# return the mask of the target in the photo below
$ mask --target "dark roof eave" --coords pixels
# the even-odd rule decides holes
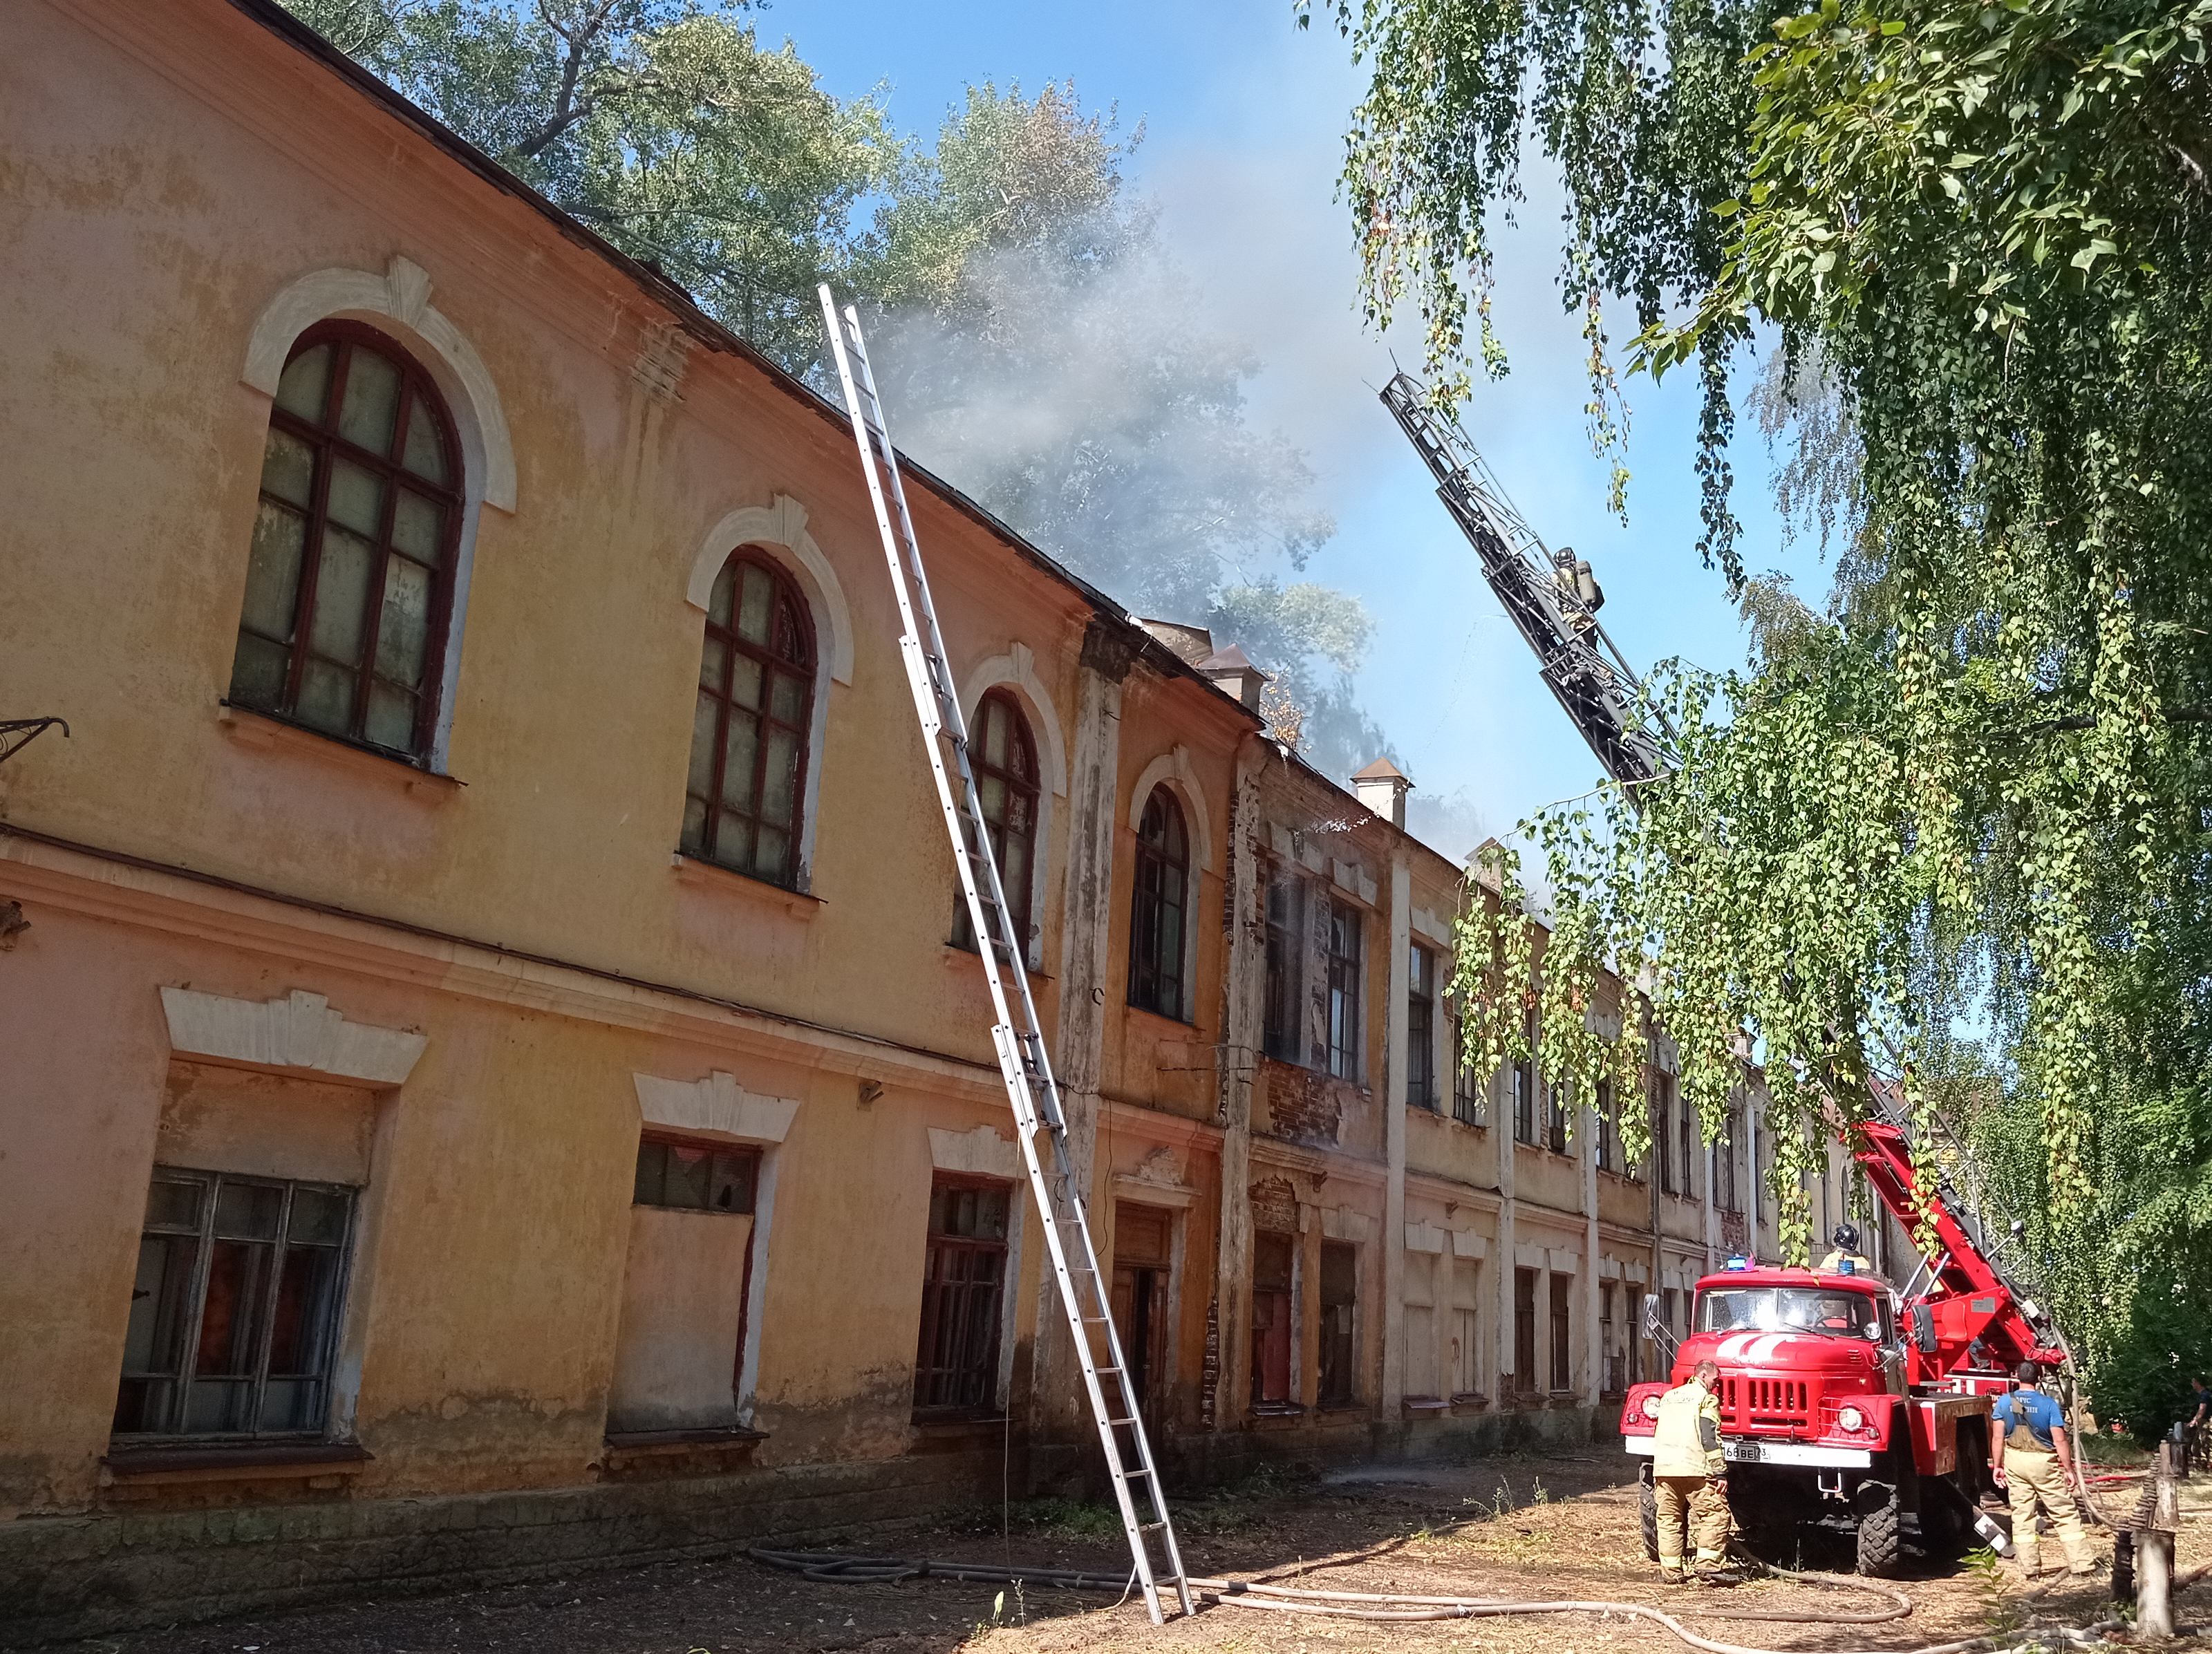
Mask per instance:
[[[485,182],[545,218],[562,237],[614,267],[649,298],[672,313],[690,336],[711,350],[737,356],[841,433],[850,430],[848,417],[815,391],[706,312],[682,286],[648,265],[627,255],[337,49],[273,0],[228,0],[231,5],[319,63]],[[1101,619],[1117,627],[1134,647],[1133,654],[1164,674],[1190,681],[1239,714],[1255,729],[1264,727],[1264,720],[1146,633],[1112,598],[1066,568],[968,496],[900,453],[900,470],[916,477],[933,493],[983,527],[1037,569],[1077,593]]]

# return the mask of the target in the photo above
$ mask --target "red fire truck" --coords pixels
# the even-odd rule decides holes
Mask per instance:
[[[1989,1419],[1994,1396],[2005,1393],[2008,1372],[2021,1361],[2066,1365],[2066,1347],[2036,1304],[2020,1296],[1972,1240],[1940,1189],[1931,1203],[1934,1250],[1903,1295],[1869,1275],[1759,1267],[1741,1262],[1697,1283],[1688,1335],[1677,1348],[1669,1383],[1686,1382],[1702,1359],[1717,1362],[1730,1502],[1738,1524],[1754,1543],[1782,1554],[1802,1523],[1816,1523],[1854,1528],[1859,1572],[1881,1577],[1896,1572],[1908,1527],[1931,1554],[1957,1547],[1975,1523],[1988,1479]],[[1869,1121],[1849,1128],[1856,1158],[1886,1207],[1910,1223],[1918,1209],[1905,1135],[1893,1124]],[[1646,1383],[1630,1389],[1620,1425],[1628,1452],[1647,1456],[1641,1477],[1646,1550],[1656,1559],[1656,1511],[1650,1463],[1657,1400],[1670,1384]]]

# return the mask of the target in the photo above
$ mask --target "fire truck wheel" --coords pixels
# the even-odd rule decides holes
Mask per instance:
[[[1639,1511],[1643,1543],[1648,1560],[1655,1562],[1659,1560],[1656,1501],[1655,1487],[1649,1479],[1639,1481]]]
[[[1893,1484],[1869,1481],[1862,1484],[1852,1499],[1856,1524],[1856,1563],[1858,1573],[1873,1578],[1894,1578],[1902,1557],[1902,1515],[1898,1489]]]

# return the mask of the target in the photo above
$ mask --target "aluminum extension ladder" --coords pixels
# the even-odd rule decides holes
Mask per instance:
[[[838,312],[828,284],[819,288],[825,323],[902,621],[902,653],[974,933],[985,943],[979,949],[996,1019],[991,1031],[1055,1276],[1139,1581],[1152,1622],[1163,1624],[1161,1587],[1172,1584],[1184,1614],[1194,1613],[1193,1599],[1086,1220],[1085,1199],[1075,1181],[1065,1118],[1026,975],[1026,937],[1016,934],[970,764],[968,733],[948,666],[893,447],[889,438],[855,308]],[[1039,1138],[1048,1141],[1049,1162],[1040,1157]]]

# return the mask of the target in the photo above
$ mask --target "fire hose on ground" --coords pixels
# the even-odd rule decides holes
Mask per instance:
[[[1193,1577],[1188,1582],[1198,1598],[1224,1608],[1261,1609],[1378,1622],[1407,1622],[1569,1613],[1623,1616],[1650,1621],[1705,1654],[1777,1654],[1771,1651],[1699,1636],[1673,1614],[1645,1604],[1599,1600],[1514,1600],[1316,1590],[1273,1584],[1267,1581]],[[746,1553],[757,1562],[813,1579],[885,1583],[924,1578],[1125,1593],[1133,1577],[1067,1569],[1018,1568],[970,1562],[881,1558],[840,1553],[784,1551],[755,1548]],[[1839,1625],[1889,1622],[1909,1616],[1913,1603],[1903,1592],[1860,1580],[1802,1573],[1760,1565],[1766,1572],[1814,1586],[1888,1596],[1892,1604],[1875,1612],[1822,1614],[1698,1608],[1695,1618]],[[2034,1639],[2011,1636],[1984,1636],[1918,1647],[1904,1654],[1956,1654]],[[2059,1640],[2089,1642],[2107,1626],[2100,1624],[2082,1632],[2057,1632]]]

